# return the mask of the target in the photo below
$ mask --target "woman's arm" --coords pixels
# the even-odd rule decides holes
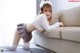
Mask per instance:
[[[47,31],[48,31],[55,28],[60,27],[62,25],[64,25],[60,22],[58,22],[52,25],[49,25],[49,23],[46,17],[47,16],[43,14],[41,17],[40,21],[43,28]]]

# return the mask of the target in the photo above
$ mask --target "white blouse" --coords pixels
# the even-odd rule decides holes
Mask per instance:
[[[47,19],[45,14],[42,14],[38,15],[34,21],[32,23],[36,28],[37,29],[41,31],[46,30],[44,31],[48,31],[52,29],[56,28],[60,26],[60,22],[58,22],[52,25],[49,25],[49,23]]]

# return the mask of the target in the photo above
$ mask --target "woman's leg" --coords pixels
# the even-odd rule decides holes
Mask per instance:
[[[17,30],[16,30],[13,41],[13,44],[11,44],[15,47],[17,47],[17,46],[19,42],[21,37],[20,36]]]
[[[17,30],[19,31],[16,33],[17,35],[19,35],[19,36],[17,36],[17,37],[15,36],[16,38],[18,37],[19,39],[17,41],[15,40],[15,37],[13,42],[14,44],[13,45],[17,45],[19,41],[20,38],[19,37],[21,37],[23,39],[24,42],[24,46],[23,49],[29,49],[29,42],[31,39],[32,38],[31,32],[30,32],[27,30],[27,24],[24,24],[22,23],[17,25]],[[18,34],[17,33],[18,33]],[[15,41],[16,41],[16,42]],[[17,43],[16,42],[17,42]]]
[[[8,47],[6,48],[12,51],[16,50],[17,47],[21,37],[19,35],[18,31],[16,30],[14,37],[12,46],[10,47]]]
[[[28,32],[27,27],[27,25],[23,24],[18,24],[17,27],[17,31],[15,32],[15,36],[14,37],[12,50],[15,50],[20,40],[20,38],[22,38],[24,42],[24,48],[22,49],[29,49],[29,41],[31,40],[32,36],[31,32]]]
[[[30,48],[30,40],[32,39],[32,35],[31,34],[27,34],[29,35],[26,35],[26,39],[23,39],[24,43],[24,45],[23,49],[27,50],[28,49]]]
[[[30,47],[30,42],[24,42],[23,50],[24,48],[24,50],[28,50]]]

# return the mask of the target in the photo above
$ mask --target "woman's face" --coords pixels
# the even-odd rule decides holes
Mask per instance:
[[[51,9],[52,8],[44,7],[43,11],[43,15],[44,14],[48,17],[46,18],[50,18],[52,16]]]

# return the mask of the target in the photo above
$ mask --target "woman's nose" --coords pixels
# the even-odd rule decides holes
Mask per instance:
[[[50,15],[50,12],[47,12],[47,15]]]

